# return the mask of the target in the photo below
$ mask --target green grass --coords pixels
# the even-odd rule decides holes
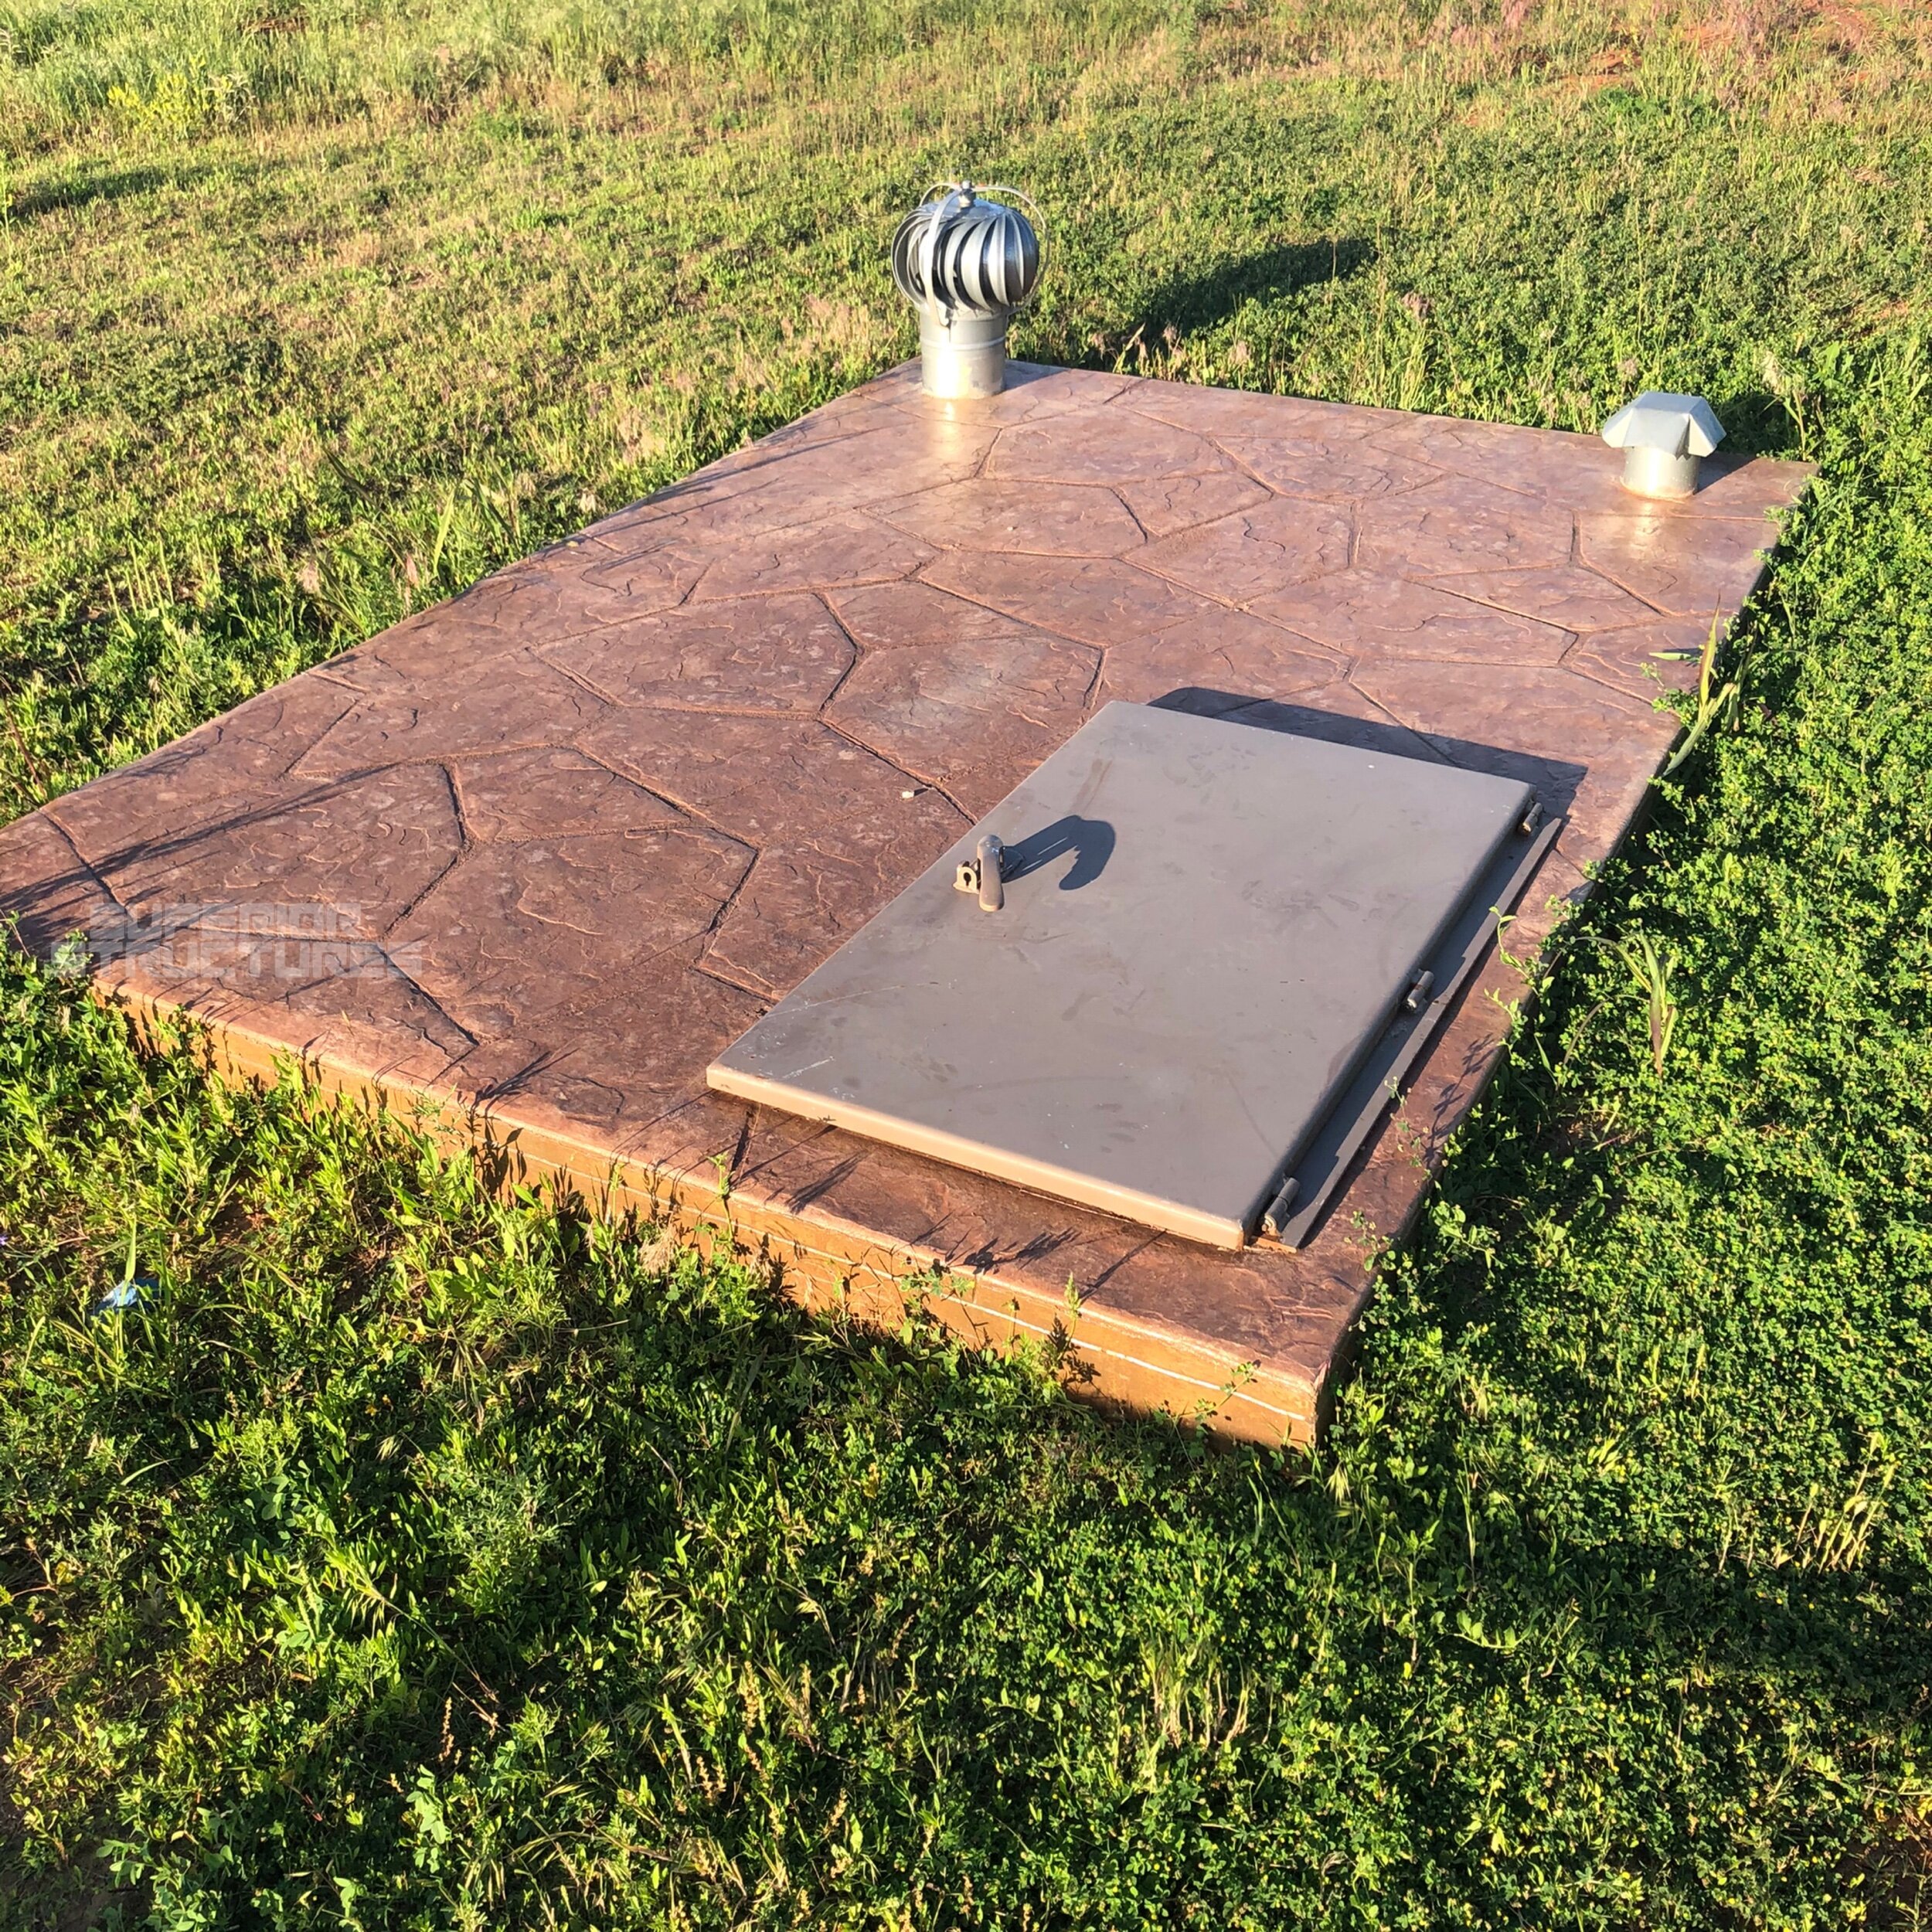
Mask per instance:
[[[1862,8],[1096,7],[217,8],[0,5],[0,816],[23,809],[895,360],[912,339],[882,265],[893,212],[942,170],[1017,178],[1046,206],[1060,247],[1026,347],[1060,360],[1580,427],[1641,383],[1702,389],[1744,447],[1811,457],[1821,478],[1720,674],[1742,696],[1661,790],[1644,847],[1611,869],[1377,1305],[1320,1454],[1228,1452],[1070,1402],[1046,1361],[965,1355],[918,1315],[890,1338],[805,1321],[757,1277],[538,1199],[502,1199],[394,1122],[337,1115],[294,1089],[240,1095],[15,961],[0,979],[0,1923],[27,1927],[519,1925],[1803,1927],[1917,1922],[1924,1872],[1932,1626],[1932,407],[1925,47],[1911,14]],[[91,1312],[131,1273],[150,1281],[138,1312]]]

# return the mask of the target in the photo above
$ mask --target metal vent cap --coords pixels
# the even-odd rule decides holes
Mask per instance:
[[[1646,391],[1614,413],[1604,426],[1601,434],[1607,444],[1627,451],[1623,482],[1634,494],[1652,498],[1679,498],[1696,492],[1700,459],[1713,453],[1726,434],[1707,401],[1698,396]]]
[[[1004,186],[984,190],[964,182],[939,185],[900,222],[891,247],[892,273],[897,288],[919,311],[923,386],[929,393],[955,399],[997,394],[1004,385],[1006,335],[1011,317],[1036,291],[1043,261],[1036,227],[1022,210],[991,196],[1024,196]]]

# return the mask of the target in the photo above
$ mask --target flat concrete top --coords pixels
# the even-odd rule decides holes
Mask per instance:
[[[930,1265],[975,1272],[1023,1328],[1072,1304],[1132,1390],[1194,1365],[1209,1395],[1242,1362],[1253,1433],[1301,1412],[1324,1382],[1366,1290],[1373,1237],[1400,1228],[1495,1056],[1515,981],[1498,964],[1471,990],[1320,1236],[1304,1251],[1225,1254],[707,1091],[707,1065],[1111,699],[1155,702],[1522,780],[1570,824],[1512,931],[1512,951],[1533,950],[1564,896],[1623,835],[1677,726],[1651,708],[1656,686],[1694,676],[1689,655],[1755,586],[1801,466],[1716,460],[1688,503],[1646,505],[1620,488],[1621,457],[1594,438],[1024,366],[991,404],[934,405],[903,369],[0,831],[0,900],[39,950],[84,929],[105,986],[204,1015],[240,1051],[302,1053],[338,1075],[481,1104],[520,1145],[594,1180],[618,1155],[653,1175],[731,1178],[733,1225],[767,1234],[806,1277]]]
[[[1523,821],[1531,797],[1522,782],[1180,712],[1117,702],[1106,706],[712,1066],[712,1086],[1220,1247],[1238,1249],[1468,899]],[[989,912],[954,881],[985,832],[1008,848],[1002,906]]]

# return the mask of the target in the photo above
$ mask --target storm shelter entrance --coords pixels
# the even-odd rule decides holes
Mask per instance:
[[[1300,1245],[1410,1061],[1422,1047],[1556,831],[1539,825],[1530,788],[1515,781],[1147,705],[1107,705],[708,1068],[711,1087],[1201,1242],[1236,1249],[1263,1235]]]

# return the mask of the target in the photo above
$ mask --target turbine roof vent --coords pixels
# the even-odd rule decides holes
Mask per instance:
[[[1021,209],[993,196],[1026,198],[1009,187],[981,189],[968,182],[938,185],[901,221],[893,239],[890,260],[895,284],[919,313],[924,388],[931,394],[955,399],[995,394],[1003,387],[1008,328],[1012,317],[1036,291],[1043,261],[1036,228]]]

